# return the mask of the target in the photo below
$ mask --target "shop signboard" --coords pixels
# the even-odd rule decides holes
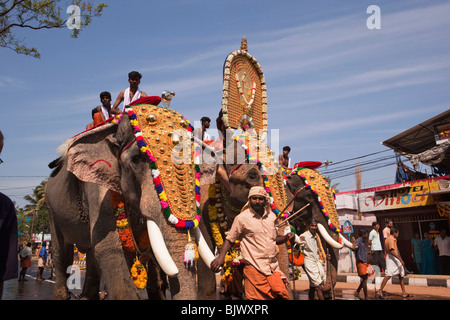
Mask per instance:
[[[426,179],[379,187],[362,190],[358,195],[359,212],[370,212],[374,211],[398,209],[423,206],[432,205],[436,204],[433,199],[429,194],[429,192],[439,190],[438,180],[449,176],[430,179]]]

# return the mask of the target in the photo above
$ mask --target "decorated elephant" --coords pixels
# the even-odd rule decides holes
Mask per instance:
[[[195,240],[197,235],[199,252],[211,260],[213,255],[206,246],[199,228],[199,168],[192,162],[186,162],[190,155],[174,152],[174,146],[185,143],[185,153],[192,145],[187,132],[193,130],[189,123],[177,111],[147,104],[141,104],[137,100],[132,106],[128,106],[123,115],[106,124],[82,133],[69,140],[66,152],[60,159],[58,166],[51,175],[46,188],[53,242],[56,283],[53,298],[66,300],[69,296],[66,281],[68,276],[67,269],[72,264],[74,243],[82,251],[87,253],[87,268],[83,297],[97,300],[100,277],[104,282],[110,299],[140,299],[138,288],[159,288],[159,292],[150,289],[149,298],[162,298],[166,276],[172,299],[196,299]],[[148,271],[149,284],[145,285],[145,275]],[[124,238],[122,230],[132,231]],[[143,266],[148,259],[148,269]]]
[[[289,221],[299,234],[306,230],[307,222],[312,217],[317,223],[324,252],[330,254],[331,258],[327,272],[326,282],[322,290],[330,292],[335,286],[337,279],[337,267],[339,254],[339,250],[345,245],[351,248],[353,245],[341,235],[339,227],[338,215],[336,210],[334,190],[330,186],[327,180],[317,171],[314,165],[312,166],[295,168],[286,178],[286,191],[289,200],[293,199],[293,211],[296,212],[304,207],[296,216],[292,216]]]
[[[205,183],[202,187],[202,218],[200,225],[207,242],[213,252],[222,245],[227,232],[231,227],[234,219],[239,213],[248,200],[249,190],[254,186],[263,186],[269,191],[272,203],[271,207],[275,214],[281,214],[280,222],[283,216],[281,212],[286,205],[287,199],[284,187],[284,180],[281,168],[278,167],[272,152],[263,141],[244,133],[233,137],[230,133],[225,144],[228,147],[223,149],[223,160],[221,164],[217,165],[215,170],[202,171],[202,180],[208,180],[204,175],[216,176],[216,181],[209,179],[210,184]],[[215,289],[215,276],[208,266],[199,261],[199,297],[203,299],[214,299],[216,294]],[[288,261],[286,245],[279,245],[279,263],[283,272],[288,275]],[[227,272],[222,274],[223,281],[226,282]]]

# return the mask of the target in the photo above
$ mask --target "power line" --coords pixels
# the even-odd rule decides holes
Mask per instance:
[[[389,149],[381,151],[380,151],[357,157],[344,160],[337,162],[330,163],[328,166],[332,166],[345,162],[355,160],[361,159],[367,157],[378,154],[383,153],[389,151],[393,151]]]

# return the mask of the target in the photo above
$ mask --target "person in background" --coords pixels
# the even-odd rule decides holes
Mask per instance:
[[[435,264],[436,256],[435,248],[433,239],[430,237],[428,232],[424,232],[423,247],[423,261],[422,259],[423,264],[422,269],[423,267],[423,274],[436,274]]]
[[[411,248],[411,255],[415,263],[420,274],[423,274],[423,263],[422,265],[423,257],[423,242],[420,238],[420,236],[418,232],[416,232],[411,240],[412,247]]]
[[[386,219],[385,224],[385,229],[384,227],[382,234],[383,232],[383,241],[384,241],[389,237],[391,233],[390,234],[390,230],[393,226],[393,222],[392,219]]]
[[[3,295],[4,281],[18,278],[18,259],[17,255],[18,245],[18,229],[16,212],[14,204],[11,199],[2,193],[0,193],[0,301]],[[0,130],[0,155],[4,145],[4,136]],[[0,164],[4,162],[0,158]]]
[[[359,230],[359,238],[355,242],[356,247],[355,251],[355,255],[357,271],[358,275],[360,278],[360,284],[356,291],[355,290],[354,296],[358,298],[361,290],[362,289],[364,293],[364,300],[367,300],[367,281],[369,276],[376,272],[372,268],[369,275],[369,269],[370,265],[368,262],[368,257],[367,253],[366,244],[368,237],[368,232],[364,229]]]
[[[92,109],[92,116],[93,122],[89,123],[86,127],[86,129],[89,129],[94,127],[110,118],[112,116],[111,111],[112,106],[111,105],[111,99],[112,101],[111,95],[108,91],[104,91],[100,93],[100,100],[102,104],[101,106],[98,106]]]
[[[439,256],[441,262],[442,274],[446,275],[450,275],[449,267],[450,269],[450,239],[447,235],[447,231],[444,228],[440,230],[440,235],[434,240],[435,246],[438,250]]]
[[[406,274],[404,261],[402,260],[398,250],[397,241],[399,235],[399,231],[394,227],[390,227],[390,236],[386,239],[385,244],[386,254],[386,272],[380,287],[376,294],[377,298],[384,298],[383,290],[390,278],[394,276],[399,276],[400,284],[402,292],[402,297],[404,298],[411,297],[406,292],[404,281],[404,278]]]
[[[31,256],[32,258],[31,242],[28,242],[25,247],[21,250],[20,255],[19,253],[21,271],[19,277],[18,281],[28,281],[25,278],[26,273],[27,269],[31,266]]]
[[[47,262],[47,256],[46,242],[44,241],[39,252],[38,264],[38,268],[36,280],[40,281],[44,280],[43,277],[43,272]]]
[[[211,138],[207,131],[207,130],[210,126],[211,120],[209,117],[202,117],[201,120],[201,128],[198,128],[194,130],[194,136],[200,140],[204,141],[211,140]]]
[[[283,154],[279,156],[279,165],[283,167],[286,171],[289,167],[289,161],[290,163],[289,154],[291,150],[292,149],[288,146],[284,146],[283,149]]]
[[[381,242],[379,230],[381,225],[377,222],[373,222],[372,225],[373,229],[370,232],[368,238],[368,243],[370,248],[370,252],[372,255],[372,265],[378,265],[381,271],[382,271],[383,273],[386,268],[386,261],[385,261],[383,248]]]

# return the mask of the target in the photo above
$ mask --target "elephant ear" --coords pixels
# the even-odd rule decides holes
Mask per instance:
[[[115,136],[118,126],[117,124],[106,124],[99,127],[82,133],[74,138],[70,145],[67,153],[68,171],[72,172],[81,181],[93,183],[100,185],[114,191],[121,193],[120,184],[120,170],[118,162],[118,153],[119,147],[115,140]]]

